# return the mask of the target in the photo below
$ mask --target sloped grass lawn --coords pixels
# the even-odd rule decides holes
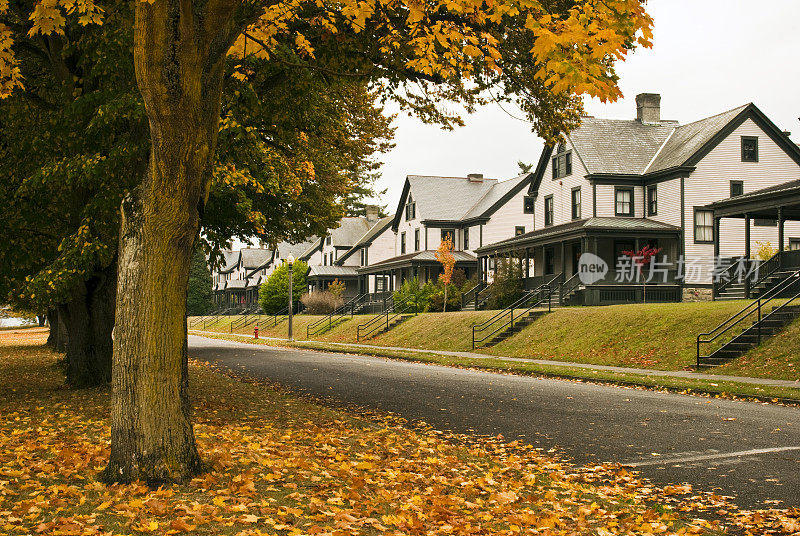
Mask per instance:
[[[506,357],[516,357],[665,370],[679,370],[691,368],[696,361],[696,335],[714,328],[749,302],[743,301],[710,302],[666,304],[633,304],[598,307],[573,307],[558,309],[540,318],[514,336],[494,346],[476,348],[477,352]],[[472,351],[472,326],[488,319],[498,311],[478,311],[474,312],[424,313],[413,317],[386,333],[361,341],[365,344],[451,351]],[[792,379],[792,368],[786,363],[787,359],[799,366],[797,337],[779,336],[750,354],[753,358],[739,361],[745,365],[726,367],[719,372],[749,374],[749,363],[758,363],[762,374],[769,375],[770,368],[781,361],[780,377]],[[358,315],[342,321],[329,331],[312,336],[312,341],[354,343],[358,324],[364,323],[375,315]],[[323,316],[297,315],[295,319],[295,340],[305,340],[306,326]],[[285,321],[274,328],[262,323],[261,336],[286,337],[287,325]],[[225,319],[209,329],[228,333],[230,319]],[[252,334],[253,325],[233,332]],[[784,333],[797,333],[800,328],[796,327]]]
[[[495,346],[480,350],[486,353],[511,357],[525,357],[606,365],[667,370],[679,370],[693,366],[696,361],[696,337],[698,333],[709,331],[741,309],[748,302],[742,301],[662,304],[637,304],[596,307],[573,307],[560,309],[539,319],[517,335]]]
[[[94,480],[109,456],[109,389],[69,390],[56,364],[59,356],[42,346],[44,331],[33,337],[12,332],[0,334],[0,530],[4,534],[59,534],[70,535],[119,534],[298,535],[545,534],[719,534],[718,528],[700,519],[692,520],[704,508],[718,508],[721,498],[677,485],[658,490],[617,465],[577,468],[523,445],[492,439],[447,437],[423,428],[406,428],[385,417],[365,419],[305,402],[258,384],[239,381],[193,363],[190,369],[196,436],[208,471],[188,483],[154,488],[142,483],[107,486]],[[760,523],[780,524],[797,521],[786,512],[772,511],[758,516]],[[736,519],[746,523],[752,514],[741,513]]]
[[[724,374],[756,376],[798,381],[800,387],[800,320],[796,320],[783,331],[752,350],[745,355],[714,371]]]

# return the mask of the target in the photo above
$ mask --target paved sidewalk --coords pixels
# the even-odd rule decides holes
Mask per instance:
[[[658,377],[672,377],[721,381],[731,381],[748,384],[772,386],[800,388],[800,381],[747,377],[702,373],[687,371],[670,371],[612,366],[572,362],[500,356],[470,352],[411,348],[392,346],[382,346],[354,343],[342,343],[322,341],[296,341],[292,343],[301,347],[307,344],[319,345],[320,344],[345,349],[350,348],[399,351],[413,353],[420,353],[477,359],[487,359],[528,363],[552,366],[567,367],[621,373],[628,373]],[[208,334],[232,336],[253,339],[254,335],[197,330],[189,329],[190,333],[199,335]],[[259,337],[262,339],[283,342],[291,342],[287,339],[271,337]]]

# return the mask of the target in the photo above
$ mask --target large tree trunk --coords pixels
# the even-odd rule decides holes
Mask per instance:
[[[219,19],[231,16],[212,0],[202,5],[211,12],[199,17],[203,9],[186,0],[157,0],[151,3],[137,2],[134,47],[136,74],[150,123],[151,152],[147,176],[123,203],[114,348],[111,455],[104,479],[124,482],[139,479],[151,482],[182,481],[195,475],[202,469],[190,419],[188,385],[186,303],[191,252],[198,233],[200,213],[208,193],[218,129],[225,50],[230,45],[217,34],[230,25]]]
[[[57,347],[58,331],[58,313],[56,308],[48,309],[47,316],[47,320],[49,327],[49,331],[47,340],[46,345],[54,349],[58,348]]]
[[[77,388],[91,387],[106,384],[111,380],[112,358],[112,331],[114,327],[114,307],[116,292],[116,262],[76,288],[73,293],[69,302],[59,306],[58,321],[63,322],[69,335],[66,339],[67,380],[70,385]]]

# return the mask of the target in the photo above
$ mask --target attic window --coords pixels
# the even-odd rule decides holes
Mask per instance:
[[[411,196],[409,195],[407,203],[405,207],[405,219],[408,221],[414,220],[416,216],[415,206],[415,202]]]
[[[744,162],[759,162],[758,149],[758,138],[756,137],[743,136],[741,139],[741,160]]]
[[[562,178],[572,174],[572,153],[570,151],[558,155],[552,159],[552,176],[553,180]]]

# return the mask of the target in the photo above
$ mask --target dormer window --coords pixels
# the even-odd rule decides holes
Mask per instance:
[[[407,221],[411,221],[415,219],[416,215],[415,206],[415,202],[409,193],[409,195],[405,209],[405,218]]]

